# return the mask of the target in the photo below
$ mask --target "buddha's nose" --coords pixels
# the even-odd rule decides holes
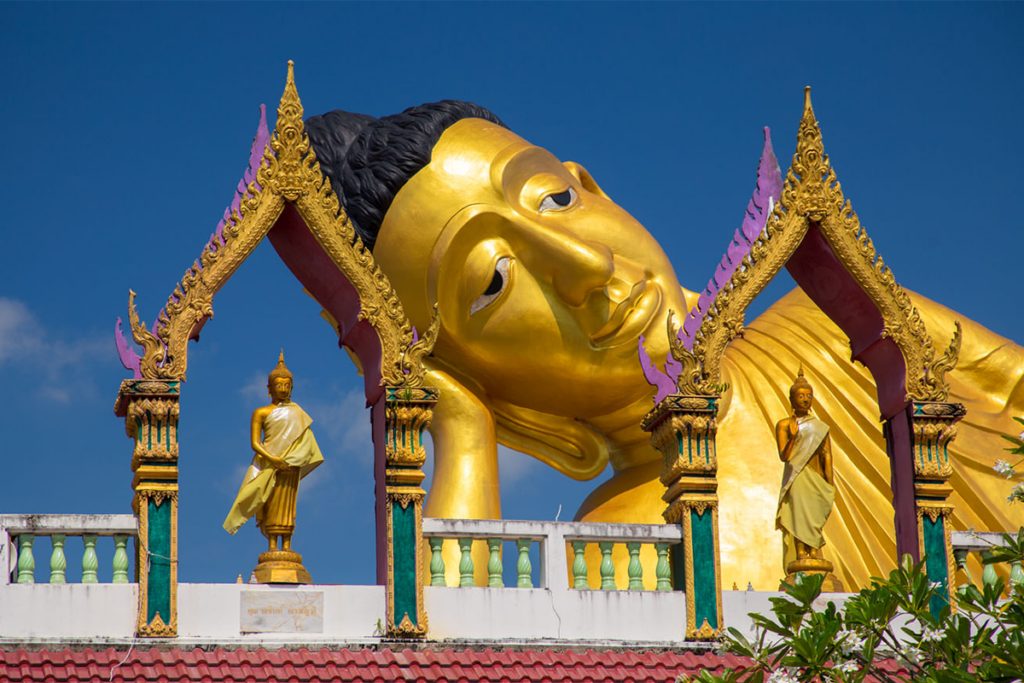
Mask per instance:
[[[583,304],[590,292],[607,284],[611,278],[614,270],[613,256],[609,247],[603,244],[580,239],[574,236],[568,236],[562,241],[559,257],[552,271],[552,282],[556,292],[561,299],[571,306],[579,306]]]

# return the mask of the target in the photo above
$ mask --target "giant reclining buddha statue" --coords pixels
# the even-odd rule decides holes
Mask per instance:
[[[306,128],[316,155],[356,230],[397,291],[411,323],[427,330],[436,306],[441,327],[432,356],[426,358],[428,383],[442,390],[433,421],[434,475],[424,514],[450,518],[501,518],[497,444],[530,454],[576,480],[593,478],[610,465],[615,475],[593,491],[576,515],[577,520],[662,523],[661,458],[640,426],[655,394],[638,363],[638,340],[643,334],[650,357],[662,364],[668,355],[667,319],[693,310],[699,296],[681,287],[671,263],[649,232],[606,194],[581,164],[561,161],[513,133],[494,114],[477,105],[446,100],[382,118],[337,111],[307,119]],[[789,410],[788,388],[800,363],[815,386],[815,413],[832,426],[837,504],[824,532],[829,556],[846,587],[861,587],[893,566],[896,554],[890,475],[874,382],[866,367],[852,363],[849,339],[798,288],[773,305],[728,346],[722,364],[722,380],[729,385],[720,402],[718,441],[722,583],[774,590],[783,574],[782,551],[774,526],[781,470],[772,424]],[[911,297],[929,330],[952,331],[955,318],[964,326],[959,363],[949,375],[950,399],[968,408],[953,446],[954,528],[988,530],[1014,529],[1024,522],[1024,507],[1005,504],[1007,484],[991,471],[1014,416],[1024,414],[1024,349],[922,296]]]

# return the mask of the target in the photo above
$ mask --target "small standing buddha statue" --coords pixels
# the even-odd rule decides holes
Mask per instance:
[[[793,414],[777,423],[775,430],[780,458],[785,464],[776,518],[776,528],[782,530],[786,583],[792,584],[797,572],[825,574],[822,591],[843,592],[843,585],[833,573],[833,563],[823,558],[822,549],[824,545],[823,528],[833,508],[835,493],[829,426],[810,413],[813,400],[813,388],[804,376],[802,366],[790,391],[790,401]]]
[[[282,350],[278,363],[268,377],[268,392],[272,403],[254,410],[251,421],[251,445],[254,455],[235,501],[224,523],[224,528],[233,535],[248,519],[255,516],[259,527],[269,542],[269,551],[260,554],[254,573],[258,583],[312,584],[310,573],[303,567],[301,555],[291,549],[291,539],[295,529],[297,491],[300,480],[324,461],[310,427],[312,420],[299,405],[291,401],[293,378],[285,364]]]

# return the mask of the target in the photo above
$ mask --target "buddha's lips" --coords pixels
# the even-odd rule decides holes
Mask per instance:
[[[598,348],[611,348],[629,342],[635,341],[648,325],[653,315],[659,310],[662,296],[660,287],[644,279],[633,285],[628,297],[617,305],[602,328],[590,336],[594,346]]]

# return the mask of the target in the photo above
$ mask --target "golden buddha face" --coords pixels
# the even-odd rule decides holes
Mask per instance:
[[[289,401],[293,385],[292,379],[287,377],[274,377],[268,384],[268,392],[271,399],[274,404]]]
[[[791,394],[791,405],[796,415],[801,416],[806,415],[811,408],[813,400],[813,389],[806,387],[798,387]]]
[[[665,319],[670,308],[681,315],[688,310],[673,269],[658,243],[635,219],[608,198],[583,168],[572,162],[565,163],[500,126],[478,119],[465,119],[448,128],[433,149],[431,162],[410,179],[396,196],[381,227],[374,254],[398,292],[411,320],[422,330],[429,324],[431,306],[436,301],[443,326],[433,354],[450,371],[474,381],[491,397],[536,410],[571,417],[604,415],[650,393],[636,356],[638,335],[650,335],[653,354],[665,357]]]

